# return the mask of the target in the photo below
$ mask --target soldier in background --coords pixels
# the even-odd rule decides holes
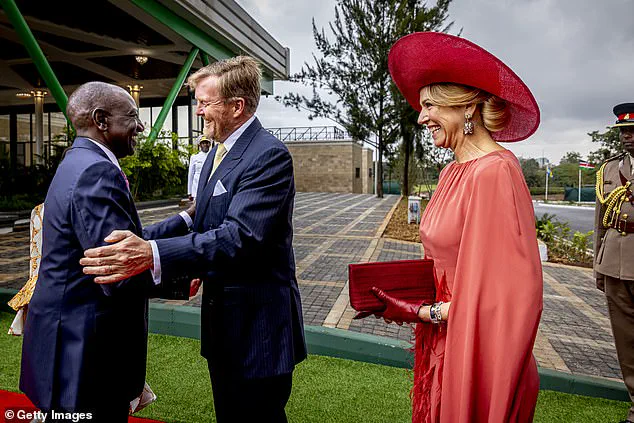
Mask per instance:
[[[634,102],[616,105],[613,110],[617,118],[615,126],[620,130],[620,140],[624,149],[623,153],[604,162],[597,173],[596,187],[597,201],[595,215],[595,234],[594,247],[595,251],[594,270],[598,288],[605,292],[616,349],[625,384],[633,404],[629,411],[627,419],[620,423],[634,423],[634,197],[633,192],[634,176]]]
[[[190,161],[188,175],[188,197],[191,202],[196,197],[197,193],[200,175],[204,164],[211,147],[211,143],[205,135],[200,135],[198,142],[199,152],[190,157]]]

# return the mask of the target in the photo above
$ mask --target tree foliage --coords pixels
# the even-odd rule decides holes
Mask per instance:
[[[608,128],[605,132],[601,133],[598,131],[594,131],[587,134],[592,138],[592,142],[599,143],[601,147],[597,150],[590,153],[588,157],[589,161],[595,164],[599,164],[611,157],[619,154],[622,150],[622,146],[619,137],[619,128]]]
[[[323,29],[319,29],[313,19],[313,34],[320,56],[313,54],[314,64],[305,63],[301,71],[289,78],[312,88],[312,97],[291,93],[279,98],[285,105],[310,111],[309,118],[321,117],[328,118],[342,125],[352,137],[374,144],[378,150],[377,177],[377,196],[382,197],[382,158],[387,146],[393,143],[404,134],[409,135],[399,121],[403,108],[396,106],[394,98],[397,94],[391,85],[387,62],[389,49],[398,38],[412,31],[447,31],[451,25],[444,25],[450,0],[438,0],[435,6],[429,7],[420,0],[338,0],[335,9],[335,20],[328,25],[333,37],[332,41]],[[321,96],[319,90],[323,90],[337,100],[331,101]]]
[[[530,187],[535,187],[542,186],[545,182],[545,170],[540,168],[539,164],[536,159],[531,158],[527,159],[521,158],[519,160],[521,165],[522,171],[527,184]]]
[[[573,164],[578,165],[580,160],[581,160],[581,154],[577,152],[567,152],[562,158],[560,161],[560,165],[563,164]]]
[[[131,193],[135,199],[140,200],[163,198],[170,195],[182,195],[186,192],[187,172],[187,160],[192,152],[173,150],[170,142],[169,146],[159,138],[151,142],[146,136],[139,134],[137,138],[137,144],[134,155],[121,159],[120,163],[122,168],[129,180]],[[172,138],[177,136],[173,132]]]
[[[577,187],[579,183],[579,170],[580,172],[579,162],[581,159],[581,154],[577,152],[567,152],[560,160],[559,165],[554,166],[550,166],[553,175],[549,180],[548,184],[551,190],[555,188],[573,187]],[[539,188],[545,188],[546,169],[539,166],[537,160],[530,158],[529,159],[519,158],[524,177],[529,188],[535,188],[535,192]],[[582,183],[584,185],[593,184],[596,169],[581,169]]]

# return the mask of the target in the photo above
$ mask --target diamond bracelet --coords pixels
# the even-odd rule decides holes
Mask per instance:
[[[430,319],[432,323],[436,324],[440,324],[442,321],[442,315],[441,306],[443,303],[442,301],[432,305],[430,308]]]

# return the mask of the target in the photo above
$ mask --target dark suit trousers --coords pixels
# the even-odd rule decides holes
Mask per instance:
[[[609,315],[615,341],[616,350],[622,372],[623,378],[633,404],[629,411],[628,420],[634,421],[634,281],[628,280],[623,280],[605,276],[605,292],[607,300]]]
[[[210,376],[212,385],[216,418],[218,423],[264,422],[271,423],[287,423],[285,408],[291,393],[292,383],[292,373],[268,378],[246,379],[227,374],[220,370],[212,371],[211,365],[209,365]]]

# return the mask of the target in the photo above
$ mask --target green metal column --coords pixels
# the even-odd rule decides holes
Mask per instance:
[[[185,81],[199,51],[198,47],[194,47],[190,52],[183,66],[176,79],[172,88],[169,93],[150,133],[148,138],[151,142],[155,141],[175,100]]]
[[[34,64],[47,85],[47,87],[53,96],[58,106],[65,115],[66,113],[67,96],[57,78],[35,38],[18,8],[14,0],[0,0],[0,5],[5,12],[9,20],[14,27],[18,36],[22,41]]]
[[[204,66],[208,66],[210,63],[209,57],[207,53],[203,52],[201,52],[200,57],[201,55],[201,60]]]

